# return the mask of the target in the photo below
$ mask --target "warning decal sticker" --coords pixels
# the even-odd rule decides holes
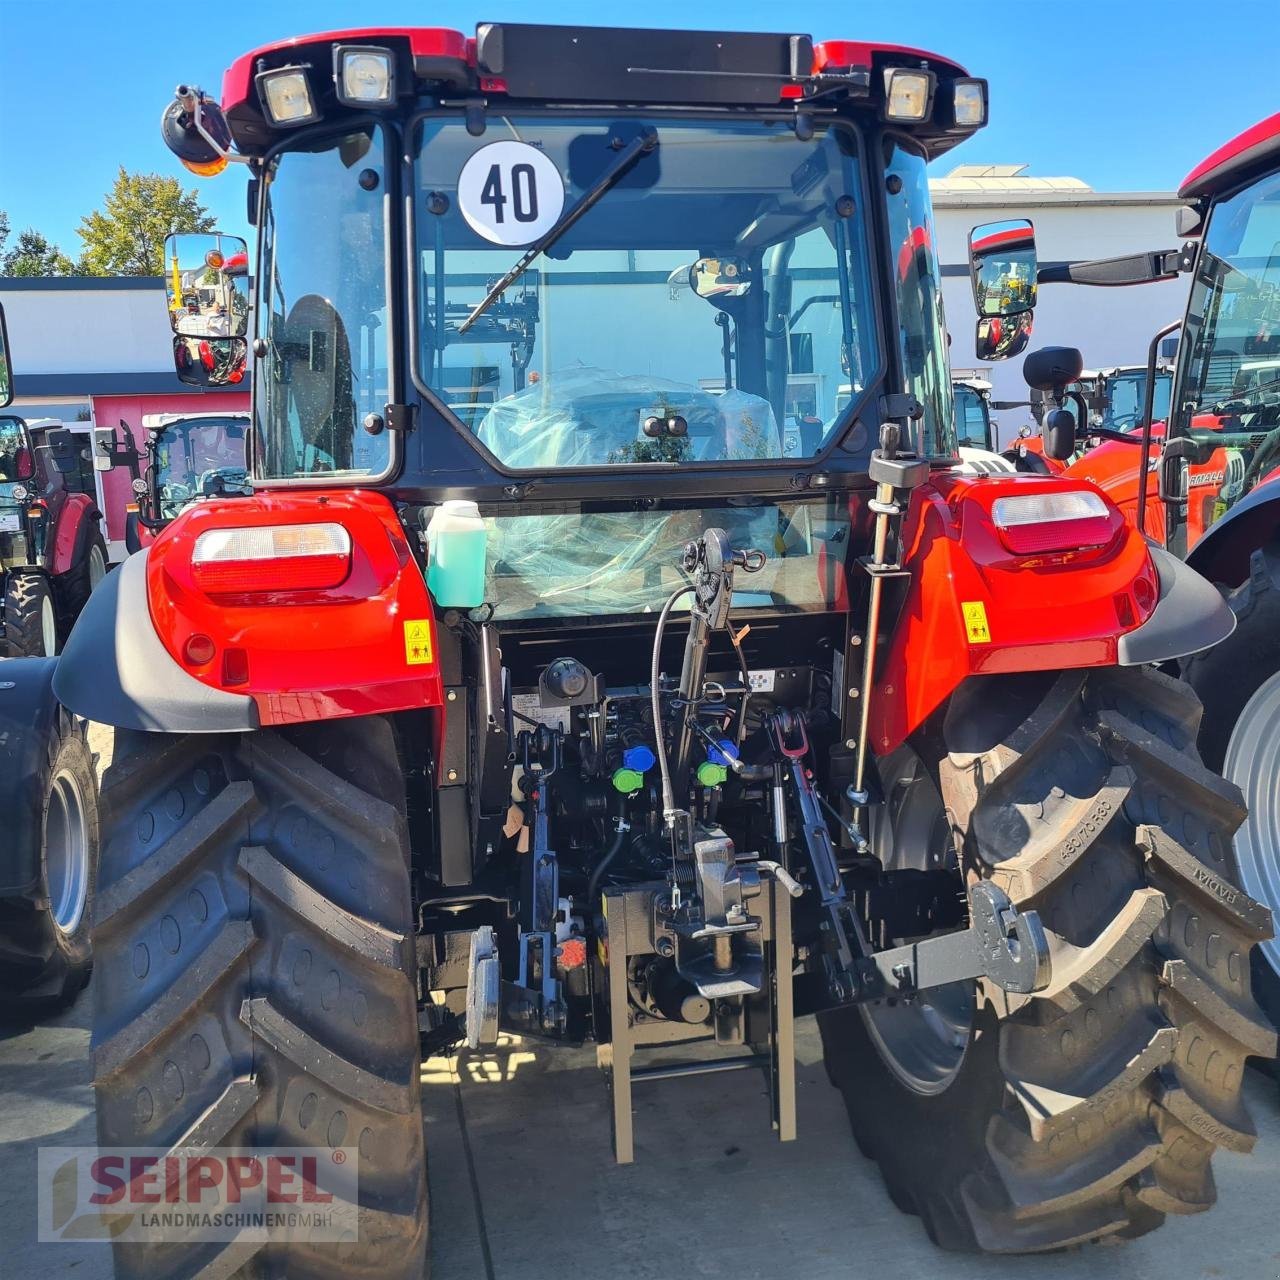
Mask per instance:
[[[433,662],[433,654],[430,624],[428,620],[405,620],[404,628],[406,663],[410,665],[427,664]]]
[[[990,643],[991,637],[984,603],[980,601],[973,602],[962,602],[962,609],[968,640],[972,644],[979,644]]]

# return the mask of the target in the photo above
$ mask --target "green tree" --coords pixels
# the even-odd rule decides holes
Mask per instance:
[[[85,247],[79,267],[85,275],[155,276],[164,274],[163,247],[166,236],[173,233],[212,231],[214,222],[194,190],[184,190],[178,179],[155,174],[132,174],[121,167],[111,191],[105,197],[103,210],[93,212],[81,221],[79,233]]]
[[[34,277],[65,276],[75,274],[75,266],[71,259],[35,229],[27,228],[19,234],[13,246],[0,261],[0,274],[12,277]]]
[[[4,246],[10,232],[10,221],[6,212],[0,209],[0,259],[3,256]]]

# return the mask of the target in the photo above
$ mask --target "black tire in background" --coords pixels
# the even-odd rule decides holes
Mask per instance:
[[[75,559],[67,572],[53,579],[60,643],[64,645],[74,623],[87,602],[91,593],[101,581],[109,567],[107,548],[99,528],[97,517],[87,518],[78,538]]]
[[[90,926],[99,852],[97,788],[93,760],[86,741],[87,725],[60,708],[39,782],[43,798],[43,813],[40,864],[41,881],[37,899],[0,899],[0,1007],[23,1014],[46,1015],[71,1005],[89,980],[92,969]]]
[[[1209,1159],[1218,1147],[1247,1152],[1256,1136],[1239,1094],[1246,1056],[1275,1050],[1275,1031],[1250,996],[1249,949],[1270,932],[1270,913],[1236,889],[1230,835],[1244,816],[1237,789],[1207,771],[1195,755],[1200,705],[1187,685],[1146,669],[973,678],[950,700],[932,761],[966,875],[995,880],[1020,908],[1039,911],[1053,955],[1051,986],[1032,997],[1017,997],[978,983],[973,1017],[931,1091],[907,1083],[869,1034],[874,1015],[854,1008],[820,1016],[828,1073],[842,1092],[861,1151],[878,1162],[894,1204],[920,1215],[931,1238],[945,1248],[1008,1253],[1035,1252],[1150,1231],[1169,1213],[1198,1213],[1216,1199]]]
[[[47,577],[41,572],[16,572],[8,575],[6,593],[3,601],[5,657],[54,657],[59,651],[56,604]]]
[[[98,978],[94,985],[93,1056],[99,1143],[103,1146],[357,1147],[359,1152],[359,1240],[346,1243],[116,1244],[117,1277],[265,1274],[302,1278],[422,1276],[427,1242],[426,1173],[420,1097],[414,937],[403,782],[389,721],[367,718],[224,736],[170,736],[118,731],[115,758],[103,781],[103,859],[94,934]]]
[[[1266,731],[1272,712],[1280,711],[1280,546],[1273,544],[1252,553],[1249,578],[1228,596],[1228,603],[1237,619],[1237,629],[1227,640],[1183,662],[1182,674],[1205,706],[1198,747],[1206,765],[1241,786],[1250,814],[1234,839],[1244,889],[1274,909],[1280,906],[1280,824],[1280,716],[1271,734]],[[1280,1021],[1280,946],[1271,938],[1253,952],[1254,992],[1274,1023]]]

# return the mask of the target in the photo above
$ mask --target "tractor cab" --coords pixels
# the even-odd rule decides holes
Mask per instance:
[[[234,413],[145,414],[141,422],[147,434],[141,466],[132,466],[134,499],[128,506],[125,535],[126,546],[130,554],[151,543],[159,531],[192,503],[213,498],[244,496],[251,492],[247,455],[248,416]]]
[[[1158,1097],[1185,1096],[1162,1019],[1195,1028],[1215,976],[1197,959],[1187,1010],[1156,1002],[1168,959],[1145,944],[1187,894],[1209,913],[1193,852],[1160,844],[1169,800],[1203,785],[1179,735],[1190,715],[1150,670],[1223,635],[1228,611],[1210,584],[1168,567],[1094,486],[1063,478],[961,470],[927,164],[986,124],[986,83],[945,57],[897,46],[784,34],[481,24],[473,34],[409,27],[307,36],[252,51],[227,70],[221,105],[183,84],[161,122],[170,149],[197,171],[246,166],[257,238],[252,306],[210,334],[200,289],[224,289],[230,238],[184,236],[169,245],[179,375],[228,382],[253,354],[248,495],[191,501],[205,472],[169,457],[175,515],[92,603],[57,668],[54,690],[77,715],[137,732],[107,778],[102,883],[117,917],[95,955],[98,1135],[102,1146],[179,1144],[212,1113],[255,1143],[360,1137],[359,1231],[340,1261],[361,1274],[420,1276],[427,1237],[420,1059],[461,1043],[492,1049],[503,1035],[602,1048],[617,1160],[665,1157],[636,1136],[632,1089],[706,1072],[760,1071],[778,1139],[797,1135],[795,1019],[817,1014],[830,1072],[899,1204],[913,1204],[947,1247],[1044,1250],[1155,1226],[1171,1199],[1211,1185],[1199,1137],[1186,1176]],[[977,324],[994,356],[1025,346],[1038,271],[1029,226],[992,238]],[[196,1022],[219,1058],[171,1107],[139,1107],[144,1080],[163,1097],[171,1053],[187,1063]],[[131,1269],[241,1265],[153,1241],[119,1245]],[[310,1242],[271,1239],[271,1266],[293,1275],[317,1270]],[[167,936],[170,911],[183,919],[183,948],[159,946],[140,981],[137,938]],[[1213,1042],[1224,1057],[1221,1115],[1234,1115],[1243,1054]],[[1126,1133],[1076,1121],[1109,1105],[1119,1086]],[[1221,845],[1231,815],[1217,805],[1209,838]],[[1243,956],[1244,925],[1213,916]]]

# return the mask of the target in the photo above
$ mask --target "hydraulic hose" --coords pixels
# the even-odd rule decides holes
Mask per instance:
[[[594,869],[588,881],[586,893],[587,909],[593,914],[599,882],[610,865],[620,852],[625,842],[630,827],[623,816],[617,818],[617,829],[615,837],[609,848]]]
[[[663,730],[660,691],[660,663],[661,645],[667,619],[672,608],[681,597],[694,591],[693,585],[686,585],[677,589],[666,601],[659,615],[656,628],[651,665],[651,697],[656,753],[661,774],[664,821],[668,828],[672,827],[675,811],[675,802]]]

